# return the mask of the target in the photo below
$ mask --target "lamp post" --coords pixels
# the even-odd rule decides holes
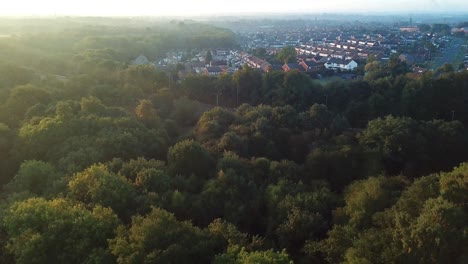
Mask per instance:
[[[239,105],[239,87],[240,86],[236,85],[236,107],[240,106]]]
[[[219,92],[214,94],[215,96],[216,94],[216,105],[219,106],[219,96],[223,94]]]

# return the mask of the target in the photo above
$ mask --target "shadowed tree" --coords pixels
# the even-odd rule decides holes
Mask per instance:
[[[186,140],[178,143],[173,146],[169,149],[167,158],[168,162],[168,166],[170,174],[174,176],[178,175],[182,175],[188,177],[192,175],[196,176],[200,180],[206,179],[214,174],[215,163],[213,158],[209,152],[202,146],[198,143],[194,141],[190,140]]]
[[[288,63],[296,60],[297,53],[294,47],[290,46],[291,47],[286,47],[281,49],[281,50],[277,55],[277,59],[280,61],[285,63],[286,64]]]
[[[124,226],[118,227],[116,238],[109,240],[109,247],[112,252],[117,258],[117,263],[209,263],[212,258],[222,249],[223,245],[218,243],[208,232],[192,225],[190,222],[181,222],[177,221],[173,214],[161,209],[153,208],[151,212],[146,216],[137,216],[133,217],[132,222],[128,229]]]

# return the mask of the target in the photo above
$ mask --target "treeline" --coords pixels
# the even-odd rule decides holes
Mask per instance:
[[[73,51],[79,70],[70,71],[66,76],[40,75],[27,65],[14,61],[0,64],[0,176],[2,187],[0,206],[0,263],[344,263],[463,263],[467,261],[466,243],[468,165],[468,76],[467,71],[455,72],[449,66],[417,77],[409,72],[406,65],[393,58],[388,63],[370,62],[366,67],[366,76],[362,80],[321,83],[298,71],[262,73],[250,68],[216,78],[189,76],[179,83],[172,72],[156,71],[153,66],[128,66],[120,60],[115,49]],[[174,27],[187,26],[173,23]]]
[[[429,121],[435,119],[449,121],[456,120],[468,125],[468,110],[466,106],[468,101],[467,88],[468,75],[467,71],[455,72],[453,68],[446,65],[433,72],[428,72],[420,76],[410,73],[407,65],[399,61],[397,57],[392,57],[388,63],[383,63],[376,61],[369,62],[365,67],[366,75],[363,79],[350,81],[338,79],[321,85],[305,74],[295,71],[286,73],[275,71],[263,75],[255,69],[245,68],[232,75],[226,75],[216,79],[205,76],[190,76],[182,82],[182,87],[187,95],[192,99],[214,105],[216,104],[216,94],[220,94],[218,102],[221,106],[234,107],[247,103],[252,105],[265,104],[276,106],[290,105],[297,110],[306,110],[316,103],[326,105],[329,111],[345,116],[353,128],[364,128],[370,120],[389,115],[410,117],[415,119]]]
[[[106,68],[115,68],[121,64],[125,64],[142,54],[153,60],[165,57],[166,52],[178,49],[185,51],[206,48],[228,48],[236,46],[236,36],[232,31],[192,21],[152,21],[124,19],[105,20],[80,18],[58,18],[54,20],[44,19],[22,21],[2,19],[0,21],[10,26],[2,32],[0,27],[0,34],[4,33],[13,36],[0,38],[0,61],[8,62],[34,69],[40,73],[64,75],[83,73],[88,74],[87,68],[90,64],[94,70],[96,65]]]

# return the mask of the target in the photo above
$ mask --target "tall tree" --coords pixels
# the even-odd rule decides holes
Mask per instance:
[[[297,53],[295,49],[295,47],[290,46],[282,49],[281,50],[277,55],[277,59],[280,61],[285,63],[285,64],[296,60]]]
[[[205,58],[205,63],[206,65],[210,64],[213,59],[211,51],[207,51]]]
[[[8,237],[8,243],[5,249],[13,255],[16,263],[113,263],[115,260],[108,250],[107,240],[114,236],[114,231],[119,223],[118,219],[110,209],[99,206],[95,206],[88,210],[83,206],[64,199],[56,199],[48,201],[42,198],[32,198],[24,201],[17,202],[10,206],[3,217],[2,225]]]
[[[70,197],[92,206],[96,205],[100,205],[111,208],[121,216],[124,216],[129,218],[132,212],[134,213],[136,193],[131,183],[124,177],[110,172],[106,166],[102,164],[94,165],[81,172],[74,175],[69,183],[69,193]]]
[[[109,246],[112,252],[117,258],[117,263],[209,263],[220,250],[223,246],[213,239],[208,232],[192,225],[190,222],[181,222],[177,221],[173,214],[161,209],[153,208],[151,212],[146,216],[135,216],[132,220],[132,224],[128,229],[124,226],[120,226],[117,230],[117,234],[115,238],[109,241]]]

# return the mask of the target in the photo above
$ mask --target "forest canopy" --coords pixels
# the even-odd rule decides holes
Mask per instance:
[[[148,21],[140,19],[57,18],[57,21],[44,19],[1,19],[0,29],[13,36],[0,39],[0,263],[341,263],[466,263],[468,182],[468,72],[443,69],[414,77],[405,63],[392,58],[386,63],[369,63],[364,79],[319,81],[300,71],[263,73],[246,65],[234,73],[215,77],[191,74],[180,78],[181,67],[163,68],[150,64],[133,66],[132,61],[142,53],[152,62],[165,58],[167,52],[178,50],[190,53],[238,47],[236,34],[228,30],[192,21]],[[281,60],[291,60],[291,53],[280,54]]]

